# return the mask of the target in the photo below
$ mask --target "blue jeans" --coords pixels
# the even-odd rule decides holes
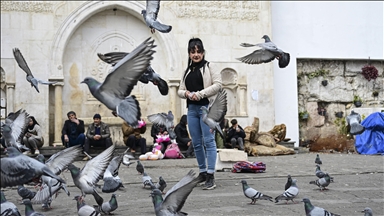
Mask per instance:
[[[188,126],[192,140],[193,145],[195,154],[198,164],[200,172],[215,173],[215,169],[217,153],[216,142],[215,144],[214,134],[210,132],[209,126],[205,124],[202,120],[202,110],[200,109],[202,105],[189,104],[188,108],[187,117]]]
[[[79,135],[76,139],[72,139],[70,138],[72,137],[68,136],[69,141],[68,143],[68,147],[66,144],[64,140],[64,135],[61,136],[62,141],[64,146],[67,148],[77,145],[81,145],[83,148],[85,141],[85,134],[79,134]]]

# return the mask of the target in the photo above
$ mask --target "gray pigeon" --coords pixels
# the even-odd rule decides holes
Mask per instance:
[[[108,74],[103,83],[98,82],[97,80],[91,77],[87,77],[80,83],[86,83],[92,95],[109,109],[113,111],[131,126],[136,127],[141,116],[141,112],[139,103],[134,95],[129,96],[133,88],[137,83],[139,79],[145,71],[153,58],[152,55],[156,52],[152,49],[157,45],[153,45],[154,41],[148,38],[128,55],[126,56],[114,66],[109,74]]]
[[[316,165],[315,175],[319,178],[323,178],[325,176],[325,172],[321,171],[320,166],[318,165]],[[335,182],[333,181],[334,179],[334,178],[330,176],[330,182]]]
[[[184,207],[185,202],[190,194],[197,184],[202,181],[203,176],[201,175],[195,178],[195,173],[191,169],[186,176],[185,176],[169,190],[163,198],[162,193],[159,189],[152,190],[151,194],[156,216],[160,216],[183,215],[188,215],[180,210]]]
[[[137,161],[136,170],[137,170],[139,174],[143,174],[144,172],[144,166],[139,160]]]
[[[315,159],[315,163],[319,165],[322,165],[322,159],[321,161],[320,157],[318,153]]]
[[[147,116],[148,120],[152,123],[155,124],[164,125],[166,128],[168,132],[170,139],[176,139],[176,135],[174,131],[174,116],[171,110],[169,110],[167,115],[165,112],[154,114]]]
[[[120,187],[124,187],[120,178],[118,175],[119,168],[122,161],[124,155],[118,155],[120,156],[115,156],[110,162],[108,166],[103,175],[103,179],[104,183],[103,185],[102,192],[107,193],[112,193],[119,189]]]
[[[21,216],[21,215],[18,209],[14,203],[7,201],[3,192],[2,190],[1,193],[1,208],[0,206],[1,213],[0,215],[3,216]]]
[[[252,200],[250,204],[256,204],[256,201],[260,199],[261,200],[268,200],[272,202],[273,202],[273,198],[258,191],[251,187],[247,184],[246,180],[241,180],[243,191],[244,195],[248,198]]]
[[[371,208],[367,207],[361,212],[364,212],[365,213],[364,216],[373,216],[373,213]]]
[[[165,180],[164,180],[162,176],[160,176],[159,179],[160,180],[156,183],[155,187],[160,190],[163,194],[165,194],[164,191],[164,190],[167,186],[167,184]]]
[[[285,191],[284,193],[280,195],[275,198],[275,203],[277,203],[281,200],[286,200],[286,204],[287,204],[289,200],[290,200],[295,203],[293,199],[299,194],[299,190],[296,184],[297,180],[293,178],[291,186],[286,190]]]
[[[280,68],[284,68],[289,64],[290,58],[290,54],[283,51],[276,46],[270,39],[266,34],[262,37],[265,41],[265,43],[253,44],[245,43],[241,43],[240,46],[246,47],[250,47],[257,46],[262,48],[258,50],[256,50],[250,54],[240,58],[236,59],[240,61],[249,64],[255,64],[266,63],[270,62],[276,58],[279,60],[279,66]]]
[[[365,127],[360,124],[361,120],[361,117],[359,113],[354,112],[354,110],[352,110],[350,116],[349,114],[346,118],[347,122],[350,127],[350,134],[353,135],[357,135],[363,133],[365,131]]]
[[[13,51],[14,56],[20,68],[27,74],[26,77],[27,81],[30,82],[32,88],[33,86],[39,94],[38,83],[46,85],[49,85],[57,83],[57,82],[44,81],[36,78],[34,77],[25,60],[23,56],[18,48],[14,48]]]
[[[220,126],[220,123],[226,114],[227,110],[227,95],[225,90],[221,89],[218,93],[217,96],[213,102],[208,108],[204,106],[201,107],[202,113],[202,118],[203,122],[209,126],[212,131],[213,134],[215,130],[217,130],[222,138],[224,138],[224,135],[222,130]]]
[[[2,130],[5,142],[6,147],[10,147],[12,146],[16,148],[20,151],[24,150],[29,151],[30,149],[20,143],[24,135],[29,122],[28,115],[28,114],[25,110],[21,109],[16,112],[11,114],[6,118],[5,122],[2,126]]]
[[[17,191],[18,195],[23,199],[21,200],[27,199],[31,200],[32,199],[35,197],[36,193],[36,192],[29,190],[31,189],[26,188],[22,185],[18,185],[18,187]]]
[[[313,181],[310,181],[309,184],[314,184],[316,185],[320,188],[321,192],[323,190],[327,190],[326,186],[327,187],[330,184],[331,180],[331,178],[328,173],[325,173],[324,177],[321,178]]]
[[[65,182],[63,179],[56,175],[50,170],[48,166],[38,161],[23,154],[13,147],[9,147],[5,150],[8,154],[8,158],[1,158],[1,187],[8,187],[20,185],[27,183],[34,179],[39,177],[44,174],[56,179],[64,184]]]
[[[155,189],[156,188],[153,182],[151,177],[145,172],[144,172],[142,177],[143,187],[144,189],[146,186],[150,186],[151,189]]]
[[[78,216],[101,216],[101,214],[95,210],[92,206],[86,205],[85,201],[80,197],[82,196],[76,196],[75,195],[74,200],[76,200],[78,213]]]
[[[150,82],[157,86],[159,90],[162,95],[167,95],[169,90],[169,88],[167,82],[161,78],[160,74],[156,73],[151,66],[148,66],[145,71],[140,78],[139,81],[145,84],[147,84]],[[99,53],[97,54],[100,59],[105,62],[112,65],[113,66],[116,64],[127,55],[130,53],[124,52],[111,52],[109,53],[103,54]]]
[[[81,190],[82,194],[81,199],[83,199],[88,194],[92,194],[94,197],[98,205],[101,206],[103,202],[103,198],[97,193],[95,184],[102,178],[104,173],[112,158],[115,147],[115,143],[111,146],[98,155],[87,162],[81,170],[72,164],[69,164],[68,167],[72,177],[75,185]]]
[[[168,33],[172,30],[172,26],[166,25],[161,23],[157,21],[157,18],[160,7],[160,0],[147,0],[146,3],[146,10],[142,10],[141,15],[142,13],[145,23],[151,30],[152,35],[155,31],[155,29],[163,33]]]
[[[109,215],[118,208],[117,200],[116,198],[116,194],[112,194],[111,198],[108,202],[104,202],[101,206],[95,206],[94,204],[94,208],[97,208],[98,211],[103,214]]]
[[[25,215],[28,216],[44,216],[44,214],[34,211],[31,201],[29,199],[25,199],[24,198],[23,203],[25,206]]]
[[[285,185],[285,190],[287,190],[290,186],[291,188],[292,183],[292,179],[290,175],[288,175],[287,181]]]
[[[301,201],[304,202],[304,206],[306,214],[306,216],[340,216],[340,215],[332,213],[320,207],[313,206],[308,198],[305,198]]]

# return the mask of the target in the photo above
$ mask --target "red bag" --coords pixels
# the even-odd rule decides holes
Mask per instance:
[[[176,143],[172,143],[168,145],[167,148],[164,153],[164,158],[174,159],[178,159],[185,158],[183,154],[181,152],[177,144]]]
[[[266,164],[265,164],[261,162],[256,162],[240,161],[233,165],[232,173],[233,172],[234,173],[244,172],[249,173],[257,173],[264,172],[266,169]]]

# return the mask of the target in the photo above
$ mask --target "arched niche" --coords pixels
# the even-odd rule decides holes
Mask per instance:
[[[225,68],[221,71],[222,79],[222,85],[225,90],[226,90],[227,94],[227,116],[229,117],[233,117],[246,115],[245,105],[246,101],[245,94],[246,89],[243,85],[238,82],[238,74],[234,69],[230,68]]]

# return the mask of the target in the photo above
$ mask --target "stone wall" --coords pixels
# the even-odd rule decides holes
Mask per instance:
[[[307,120],[299,120],[300,141],[307,141],[322,137],[328,137],[340,133],[342,122],[352,109],[356,110],[366,117],[373,112],[384,110],[384,61],[372,60],[330,60],[308,59],[298,59],[297,63],[298,97],[298,102],[299,112],[306,111],[310,114]],[[377,68],[379,75],[375,80],[368,81],[362,74],[361,68],[369,63]],[[360,96],[363,101],[361,108],[356,108],[353,102],[354,95]],[[324,108],[326,111],[324,116],[319,114],[319,108]],[[336,112],[343,112],[342,118],[338,119],[335,115]],[[375,97],[371,94],[376,90],[379,94]],[[322,80],[327,80],[327,85],[322,84]]]

